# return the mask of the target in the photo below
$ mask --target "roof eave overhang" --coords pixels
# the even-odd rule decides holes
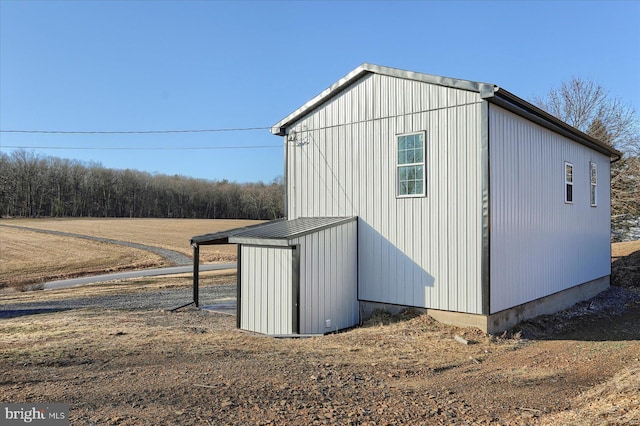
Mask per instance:
[[[351,216],[349,217],[337,217],[329,223],[316,226],[296,232],[290,234],[285,237],[262,236],[258,236],[253,233],[250,235],[237,234],[229,238],[229,243],[236,244],[261,245],[270,246],[281,246],[286,247],[292,245],[294,240],[315,233],[351,222],[357,220],[357,216]],[[276,222],[267,222],[261,227],[256,227],[255,231],[261,228],[266,229]],[[301,218],[297,220],[305,219],[306,218]]]
[[[306,218],[300,218],[292,220],[280,219],[244,227],[208,234],[192,237],[191,241],[191,245],[195,247],[206,245],[229,244],[240,244],[274,246],[282,246],[284,247],[292,245],[294,240],[304,236],[348,223],[357,220],[357,216],[350,216],[348,217]],[[282,230],[278,231],[277,228],[293,223],[303,221],[310,219],[328,219],[318,223],[314,223],[304,227],[296,229],[292,232],[285,232],[286,235],[282,235]]]
[[[541,109],[509,92],[503,89],[497,87],[492,93],[488,92],[481,94],[483,98],[492,103],[508,110],[546,128],[562,135],[594,150],[608,156],[612,162],[620,160],[622,153],[598,140],[567,124]]]
[[[212,245],[229,244],[234,244],[234,242],[230,241],[235,235],[248,230],[283,221],[284,219],[277,219],[272,221],[255,224],[244,227],[241,227],[213,233],[196,236],[191,238],[190,242],[192,246]]]
[[[290,124],[310,111],[314,109],[334,96],[344,88],[365,74],[369,73],[368,64],[363,64],[349,73],[344,77],[336,82],[286,117],[271,127],[271,133],[275,135],[282,136],[287,135],[287,130]]]
[[[291,244],[289,239],[264,238],[256,237],[243,237],[239,236],[230,238],[230,243],[235,244],[255,245],[266,246],[289,247]]]

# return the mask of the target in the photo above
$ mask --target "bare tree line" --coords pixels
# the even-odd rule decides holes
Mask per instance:
[[[273,219],[284,216],[284,188],[281,181],[275,180],[271,183],[236,183],[148,173],[134,170],[118,170],[106,168],[99,164],[39,155],[25,150],[17,150],[9,154],[0,152],[0,217],[105,217],[154,218]]]

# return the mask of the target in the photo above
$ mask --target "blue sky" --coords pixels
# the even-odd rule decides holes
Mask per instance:
[[[91,1],[22,1],[0,0],[0,130],[129,131],[270,127],[363,62],[495,84],[529,101],[574,76],[595,80],[609,90],[611,95],[640,111],[640,1],[541,2],[337,2]],[[13,146],[31,147],[36,153],[93,162],[109,167],[241,182],[270,181],[283,173],[282,139],[264,130],[205,133],[68,135],[0,133],[0,150],[11,153]]]

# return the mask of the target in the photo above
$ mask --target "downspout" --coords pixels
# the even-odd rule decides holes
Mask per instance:
[[[622,156],[622,154],[616,153],[613,157],[609,157],[613,159],[610,160],[610,164],[616,163],[617,161],[621,160]]]
[[[286,220],[289,216],[288,207],[288,184],[289,180],[288,173],[288,143],[287,141],[288,137],[286,134],[283,136],[284,142],[284,192],[285,190],[284,197],[284,217]],[[289,132],[284,132],[287,133]]]

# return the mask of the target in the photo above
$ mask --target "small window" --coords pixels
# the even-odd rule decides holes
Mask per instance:
[[[397,191],[398,197],[417,197],[426,195],[425,162],[425,132],[421,132],[397,136]]]
[[[597,207],[597,168],[596,163],[590,161],[590,202],[592,207]]]
[[[573,164],[566,162],[564,163],[565,169],[565,203],[573,203]]]

